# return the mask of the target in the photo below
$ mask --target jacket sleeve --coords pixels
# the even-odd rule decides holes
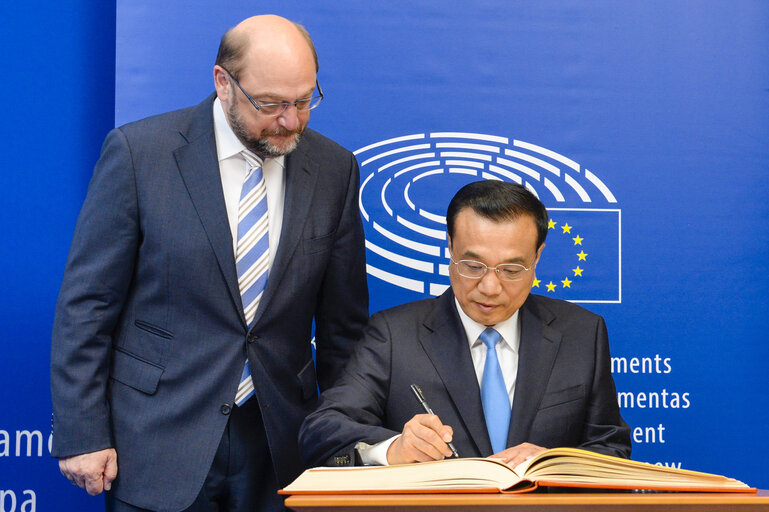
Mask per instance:
[[[596,333],[595,356],[595,370],[591,393],[584,427],[582,443],[579,447],[608,455],[629,458],[631,453],[630,429],[620,414],[615,384],[611,374],[611,362],[607,330],[604,320],[599,317]]]
[[[141,238],[140,234],[135,180],[128,141],[119,128],[108,134],[89,186],[88,193],[78,219],[57,303],[52,336],[51,363],[51,387],[53,406],[53,457],[65,457],[112,447],[112,441],[107,394],[113,331],[120,317],[129,287]]]
[[[401,433],[381,427],[384,420],[391,379],[391,350],[390,331],[383,315],[375,313],[341,377],[335,385],[322,393],[319,406],[303,423],[299,436],[300,448],[308,467],[323,465],[353,465],[359,462],[354,446],[361,441],[372,445]]]
[[[350,153],[349,177],[343,209],[330,258],[325,273],[317,302],[315,335],[316,339],[318,382],[321,391],[331,386],[337,379],[354,349],[368,318],[368,294],[365,257],[365,242],[362,223],[358,206],[359,182],[359,169],[354,156]]]

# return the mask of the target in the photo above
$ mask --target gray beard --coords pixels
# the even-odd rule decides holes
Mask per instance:
[[[236,111],[233,103],[228,110],[229,123],[233,132],[243,145],[254,154],[263,158],[283,156],[288,154],[295,150],[301,138],[301,131],[297,131],[294,138],[288,146],[284,148],[280,148],[271,143],[264,137],[253,137],[246,131],[245,127]]]

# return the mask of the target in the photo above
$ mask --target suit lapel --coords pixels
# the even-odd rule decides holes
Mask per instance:
[[[535,300],[530,296],[521,308],[521,334],[517,380],[507,446],[513,446],[528,441],[530,430],[550,376],[562,337],[561,333],[548,325],[554,318],[552,312],[537,305]]]
[[[306,137],[299,145],[295,151],[285,157],[285,195],[282,225],[277,252],[273,261],[264,293],[254,319],[254,326],[259,320],[266,309],[261,305],[271,303],[275,294],[280,288],[280,282],[287,269],[288,264],[297,248],[306,221],[318,178],[318,165],[307,153]]]
[[[180,133],[188,143],[173,151],[182,178],[211,245],[233,301],[245,326],[245,321],[237,279],[233,250],[233,243],[223,195],[213,124],[212,105],[213,95],[195,108],[189,130]]]
[[[465,333],[454,304],[454,296],[450,288],[436,301],[436,306],[432,314],[427,317],[420,332],[419,340],[439,375],[456,409],[479,453],[491,453],[491,446],[486,427],[480,397],[480,391]]]

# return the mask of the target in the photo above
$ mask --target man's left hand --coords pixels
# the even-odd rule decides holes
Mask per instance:
[[[514,467],[523,462],[532,458],[547,449],[530,443],[523,443],[516,446],[508,448],[500,452],[490,456],[490,458],[500,459],[504,462]]]

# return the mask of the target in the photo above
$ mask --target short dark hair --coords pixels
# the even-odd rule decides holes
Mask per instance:
[[[464,208],[471,208],[476,214],[494,221],[514,220],[524,215],[532,216],[536,226],[538,235],[536,250],[544,243],[548,230],[549,218],[546,208],[536,196],[524,187],[516,183],[493,180],[485,180],[468,184],[461,188],[452,199],[447,210],[446,220],[449,237],[453,239],[455,222],[458,215]]]
[[[240,76],[243,69],[245,57],[248,47],[248,37],[243,34],[239,33],[233,29],[229,29],[222,37],[219,47],[216,59],[215,64],[225,69],[237,80]]]
[[[247,52],[249,41],[247,35],[239,33],[233,29],[229,29],[223,36],[220,43],[215,64],[220,66],[230,72],[235,79],[238,80],[245,65],[245,56]],[[312,40],[306,28],[300,24],[292,22],[297,29],[307,42],[312,54],[314,60],[316,72],[317,73],[319,69],[318,57]]]

